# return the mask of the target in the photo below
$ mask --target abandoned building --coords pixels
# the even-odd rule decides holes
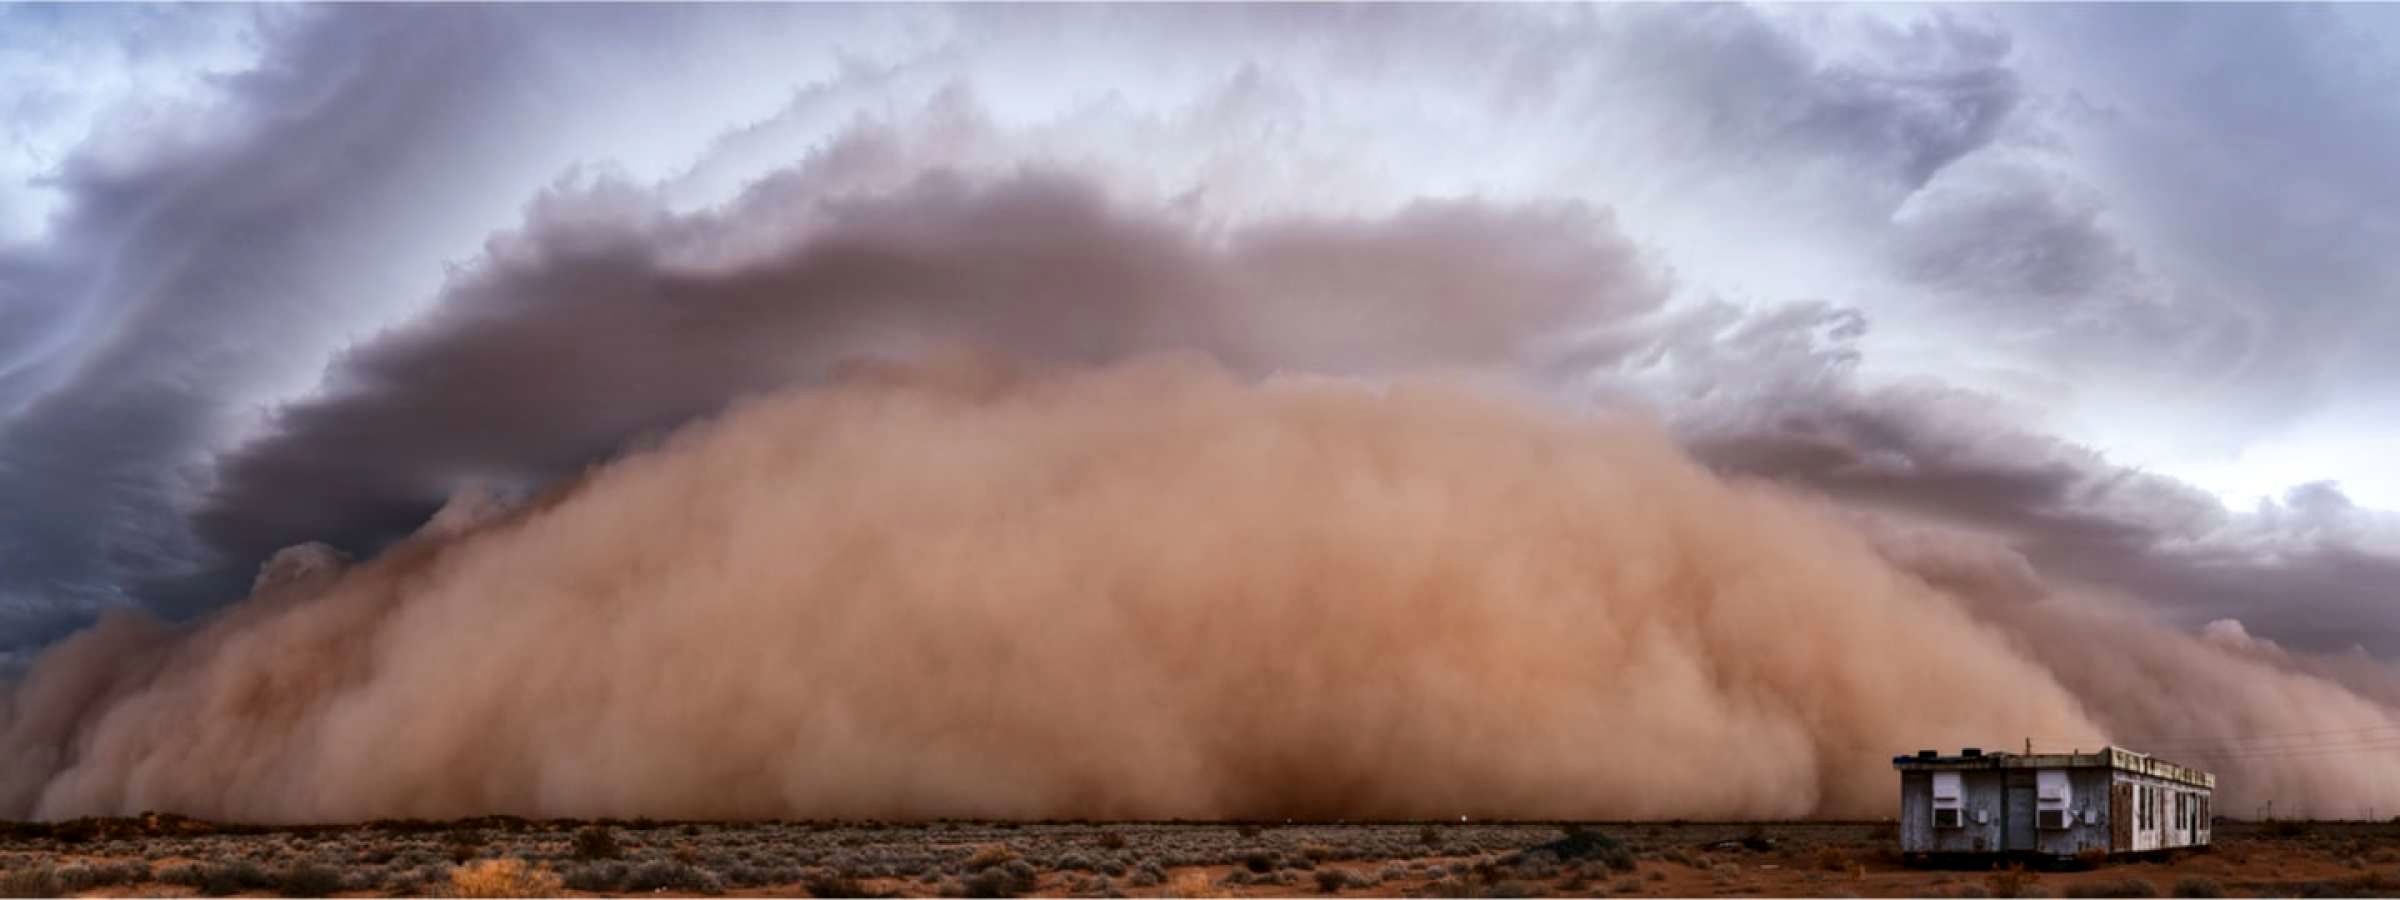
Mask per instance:
[[[2208,845],[2213,775],[2121,748],[2107,747],[2091,753],[2045,754],[1986,753],[1971,747],[1952,757],[1930,750],[1892,759],[1901,776],[1900,850],[1907,855],[2014,854],[2073,857],[2094,853],[2131,854]]]

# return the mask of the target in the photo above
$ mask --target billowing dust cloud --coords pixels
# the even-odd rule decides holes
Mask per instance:
[[[2389,710],[2319,678],[2166,629],[2064,617],[2051,599],[1959,585],[1973,554],[1856,529],[1818,502],[1712,476],[1645,424],[1566,415],[1454,383],[1242,377],[1190,358],[1157,358],[1104,368],[1030,373],[987,364],[863,370],[837,383],[754,399],[512,512],[456,508],[409,542],[351,568],[320,547],[283,553],[250,600],[186,634],[118,616],[52,650],[8,699],[0,814],[46,818],[155,809],[251,821],[466,815],[720,817],[1765,817],[1889,815],[1893,752],[2038,736],[2105,741],[2112,726],[2173,730],[2186,717],[2387,725]],[[2314,760],[2275,790],[2394,794],[2392,781],[2353,762]],[[2213,666],[2238,674],[2181,686],[2171,673]],[[2301,769],[2263,760],[2236,775]]]

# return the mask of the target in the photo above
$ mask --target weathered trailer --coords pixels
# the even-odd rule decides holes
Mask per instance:
[[[1985,753],[1971,747],[1952,757],[1928,750],[1892,759],[1901,776],[1900,850],[1908,856],[2015,855],[2067,858],[2094,854],[2135,854],[2208,845],[2214,775],[2121,748],[2107,747],[2091,753],[2049,754]]]

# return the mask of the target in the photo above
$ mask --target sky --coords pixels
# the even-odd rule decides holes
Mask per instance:
[[[2400,655],[2400,415],[2400,179],[2400,9],[2382,6],[515,6],[67,6],[0,4],[0,652],[14,666],[113,607],[190,619],[238,600],[277,549],[316,540],[359,557],[412,530],[461,490],[524,495],[757,392],[826,377],[847,359],[959,340],[1072,363],[1195,350],[1243,371],[1376,376],[1436,367],[1510,383],[1572,410],[1653,417],[1712,469],[2005,540],[2048,578],[2099,590],[2193,632],[2223,620],[2292,648]],[[1185,322],[1193,298],[1219,298],[1220,319]],[[1437,311],[1472,301],[1467,325]],[[1078,291],[1125,299],[1097,310]]]

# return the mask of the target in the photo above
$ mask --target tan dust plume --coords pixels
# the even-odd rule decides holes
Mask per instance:
[[[564,495],[468,529],[456,522],[337,575],[326,553],[295,551],[248,602],[186,637],[116,618],[56,649],[17,691],[8,736],[7,813],[45,817],[158,809],[241,819],[322,820],[491,813],[596,816],[1870,816],[1888,808],[1892,748],[2098,728],[2047,674],[1948,598],[1884,562],[1861,536],[1769,488],[1722,483],[1645,426],[1575,420],[1457,387],[1296,379],[1249,383],[1201,363],[1170,359],[1063,376],[970,372],[859,379],[759,400],[592,474]]]

